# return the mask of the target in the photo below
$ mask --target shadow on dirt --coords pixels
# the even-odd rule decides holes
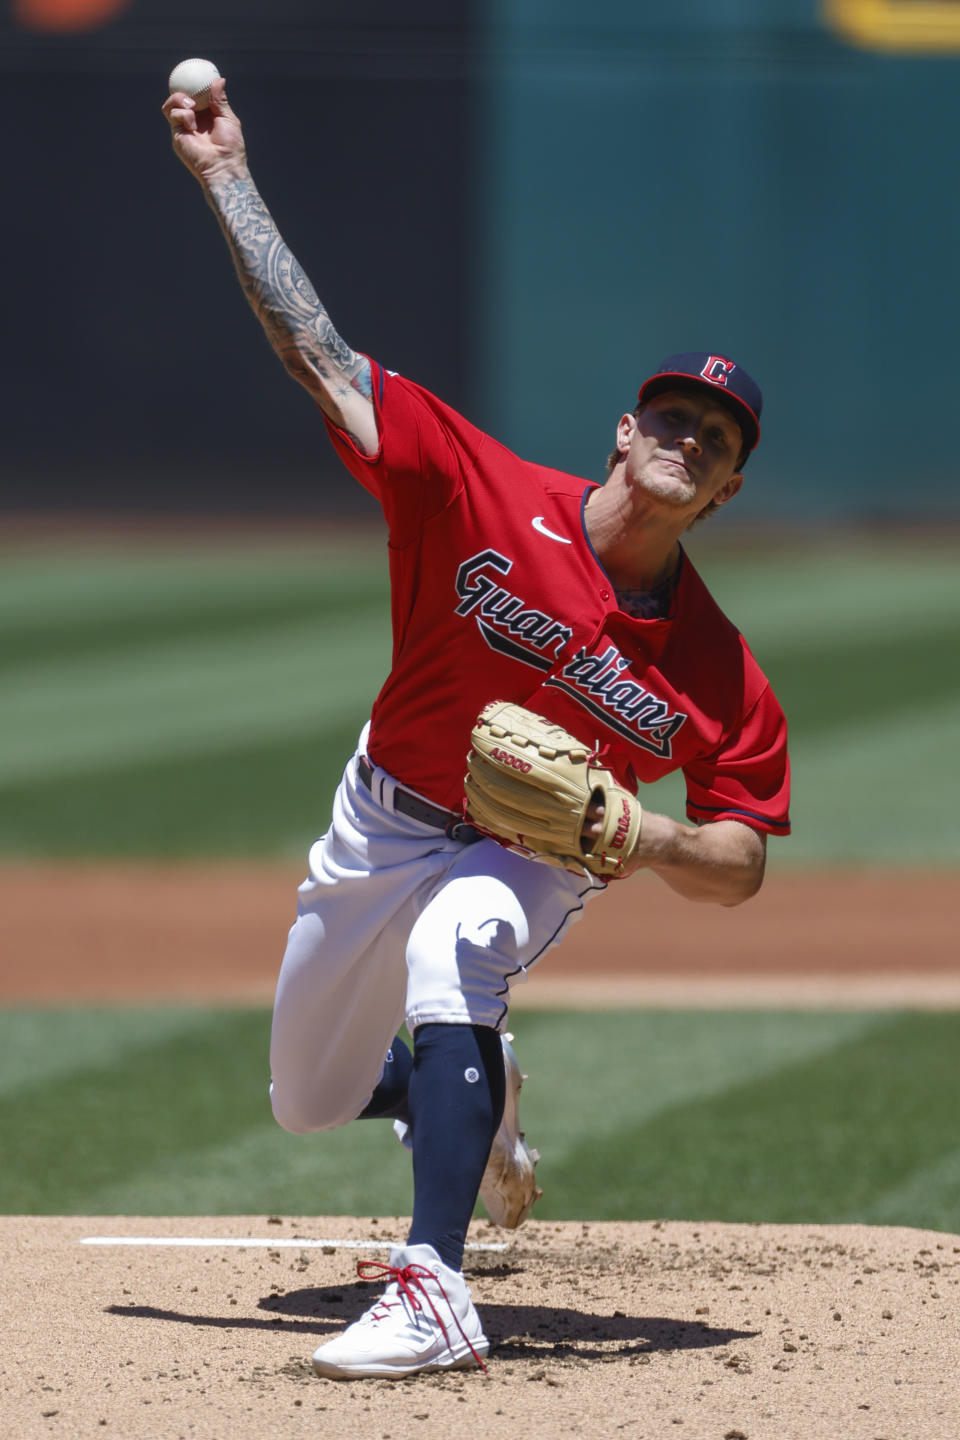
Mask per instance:
[[[619,1311],[607,1315],[574,1308],[543,1305],[482,1305],[478,1306],[484,1329],[500,1358],[607,1358],[719,1347],[755,1336],[757,1331],[713,1327],[706,1323],[670,1317],[631,1316]],[[375,1299],[367,1284],[303,1289],[261,1297],[258,1307],[270,1316],[199,1315],[147,1306],[108,1306],[106,1312],[120,1317],[153,1319],[189,1325],[241,1330],[272,1328],[293,1333],[323,1336],[342,1329],[360,1316]]]

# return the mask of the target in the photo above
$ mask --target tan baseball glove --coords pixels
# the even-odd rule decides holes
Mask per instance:
[[[497,700],[483,709],[472,732],[465,786],[468,819],[479,829],[508,845],[554,866],[608,878],[621,878],[637,868],[642,809],[636,797],[617,783],[611,772],[595,764],[590,748],[560,726],[519,705]],[[603,801],[602,835],[585,852],[581,836],[593,798]]]

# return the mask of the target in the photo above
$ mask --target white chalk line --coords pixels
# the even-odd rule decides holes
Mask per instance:
[[[149,1237],[127,1236],[89,1236],[80,1238],[79,1243],[84,1245],[178,1247],[191,1248],[207,1247],[258,1248],[279,1249],[283,1248],[302,1249],[318,1248],[327,1250],[346,1249],[376,1250],[389,1249],[404,1242],[388,1240],[317,1239],[246,1237]],[[507,1242],[467,1242],[465,1250],[481,1252],[502,1252],[509,1248]]]

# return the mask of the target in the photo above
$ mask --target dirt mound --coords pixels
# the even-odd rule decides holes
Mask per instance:
[[[692,1440],[859,1440],[955,1440],[960,1424],[957,1312],[960,1237],[908,1229],[666,1223],[541,1223],[507,1236],[483,1221],[472,1226],[465,1270],[492,1346],[488,1370],[388,1381],[333,1382],[314,1377],[308,1360],[315,1346],[361,1314],[377,1291],[355,1279],[357,1257],[385,1259],[387,1244],[406,1232],[405,1219],[242,1217],[159,1219],[1,1218],[7,1299],[15,1297],[18,1340],[3,1359],[0,1393],[9,1434],[251,1440],[282,1436],[455,1437],[682,1437]]]

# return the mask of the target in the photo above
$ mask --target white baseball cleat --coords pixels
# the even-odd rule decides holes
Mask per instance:
[[[388,1264],[362,1260],[356,1269],[363,1278],[389,1277],[390,1281],[382,1298],[340,1335],[320,1346],[313,1355],[313,1368],[319,1376],[336,1379],[368,1378],[399,1378],[419,1372],[469,1368],[482,1365],[490,1348],[462,1274],[445,1266],[431,1245],[393,1246]]]
[[[535,1167],[540,1158],[539,1152],[527,1145],[524,1133],[519,1127],[518,1103],[520,1090],[524,1079],[510,1042],[512,1035],[501,1035],[506,1079],[506,1088],[503,1119],[495,1136],[479,1193],[492,1223],[502,1228],[515,1229],[521,1225],[542,1193],[536,1182]]]

